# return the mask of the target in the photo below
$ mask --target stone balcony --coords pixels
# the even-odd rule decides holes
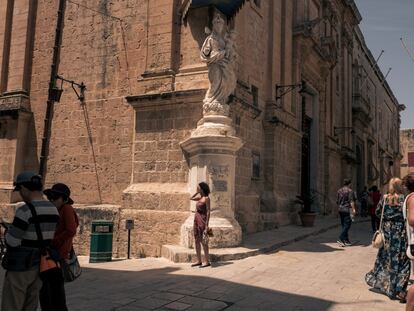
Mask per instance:
[[[371,112],[371,108],[370,104],[365,97],[363,97],[361,93],[354,93],[353,95],[352,108],[353,118],[358,118],[363,122],[367,124],[369,124],[372,120]]]

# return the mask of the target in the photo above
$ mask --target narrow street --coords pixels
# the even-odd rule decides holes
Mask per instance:
[[[324,233],[287,246],[277,252],[232,262],[218,263],[212,268],[192,268],[187,264],[173,264],[163,259],[124,260],[101,264],[84,264],[83,276],[75,282],[67,285],[69,310],[129,310],[235,310],[319,310],[359,310],[394,311],[403,310],[405,306],[382,295],[369,291],[364,281],[364,275],[372,267],[377,251],[370,246],[371,235],[368,222],[354,225],[351,230],[351,239],[355,241],[355,246],[343,248],[336,245],[337,228]]]

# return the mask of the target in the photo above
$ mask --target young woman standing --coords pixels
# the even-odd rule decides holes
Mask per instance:
[[[210,192],[210,188],[206,182],[200,182],[197,188],[197,192],[191,197],[191,200],[196,201],[196,213],[195,213],[193,230],[194,230],[195,247],[198,261],[191,266],[194,267],[198,266],[202,268],[210,266],[209,256],[209,252],[208,239],[202,238],[207,235],[208,228],[210,215],[210,200],[209,196]],[[201,245],[203,246],[205,258],[205,265],[202,264],[201,251]]]
[[[403,214],[403,205],[405,197],[403,193],[402,182],[400,178],[392,178],[390,181],[388,194],[384,195],[379,204],[376,212],[378,216],[382,216],[382,229],[384,240],[384,245],[379,249],[374,267],[369,273],[367,273],[365,279],[368,285],[380,291],[392,299],[397,299],[404,303],[406,299],[406,294],[410,273],[410,262],[406,254],[407,244],[407,239],[405,222]]]

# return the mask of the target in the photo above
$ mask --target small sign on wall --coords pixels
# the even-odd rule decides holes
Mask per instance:
[[[125,224],[126,230],[130,230],[134,229],[134,220],[130,219],[127,219]]]
[[[99,225],[101,226],[96,226],[95,232],[98,233],[110,233],[110,229],[108,225]]]
[[[227,192],[227,181],[225,180],[214,180],[213,183],[213,191],[218,192]]]

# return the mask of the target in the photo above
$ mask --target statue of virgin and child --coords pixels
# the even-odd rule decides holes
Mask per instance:
[[[204,115],[228,115],[229,111],[228,101],[230,96],[236,88],[237,79],[235,69],[237,57],[235,46],[235,32],[227,29],[226,21],[222,15],[216,11],[212,21],[212,31],[206,28],[206,32],[211,34],[205,40],[200,53],[202,61],[206,63],[208,68],[208,75],[210,86],[203,101],[204,103],[203,107]]]

